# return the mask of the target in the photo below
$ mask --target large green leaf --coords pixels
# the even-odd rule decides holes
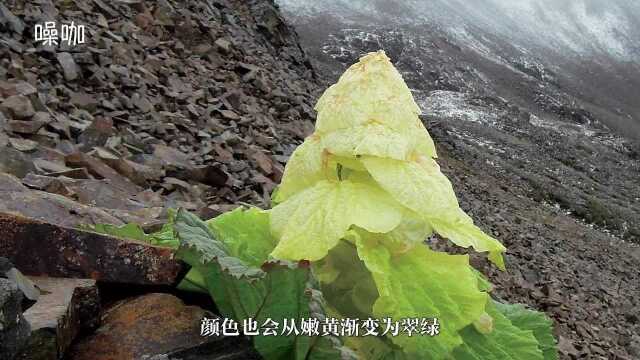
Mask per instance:
[[[489,301],[486,308],[489,315],[492,319],[493,330],[486,334],[480,332],[473,326],[468,326],[460,332],[464,343],[455,349],[451,357],[456,360],[543,360],[544,358],[537,339],[532,331],[515,326],[506,316],[497,309],[493,301]]]
[[[308,264],[269,261],[265,258],[274,242],[269,236],[268,213],[251,208],[251,210],[236,210],[206,223],[184,210],[178,212],[174,226],[180,245],[177,256],[196,268],[203,276],[207,287],[218,308],[225,317],[235,319],[242,326],[243,321],[251,318],[261,325],[269,318],[283,325],[285,319],[299,319],[321,316],[321,305],[317,299],[321,296],[315,291]],[[328,338],[310,337],[292,334],[287,336],[253,336],[255,349],[266,359],[317,359],[321,360],[349,358],[350,353]],[[261,261],[261,267],[253,266]],[[258,260],[259,255],[266,256]]]
[[[499,268],[504,269],[504,263],[501,254],[505,251],[505,247],[498,241],[482,232],[460,208],[451,184],[433,159],[420,156],[413,161],[400,161],[391,159],[375,157],[362,157],[361,161],[378,184],[399,202],[420,215],[432,226],[435,231],[462,247],[472,247],[477,251],[489,251],[489,257]]]
[[[380,295],[373,308],[373,313],[376,317],[397,319],[423,317],[437,317],[441,323],[440,334],[435,337],[402,335],[390,338],[410,357],[424,359],[443,359],[456,347],[463,342],[457,332],[469,325],[483,314],[488,295],[478,290],[478,282],[468,263],[468,255],[451,255],[430,250],[427,246],[416,246],[410,251],[402,254],[392,255],[382,242],[377,242],[370,237],[360,236],[356,238],[358,254],[372,274]]]
[[[523,304],[506,304],[494,302],[495,308],[510,320],[512,324],[522,330],[531,330],[533,333],[544,356],[544,360],[554,360],[558,359],[558,354],[555,339],[552,332],[553,328],[553,322],[544,313],[527,309]]]
[[[272,253],[274,258],[292,260],[319,260],[326,256],[327,252],[337,244],[351,226],[355,225],[375,233],[386,233],[400,225],[403,209],[394,199],[374,184],[346,181],[322,181],[278,205],[270,211],[271,231],[280,241]]]

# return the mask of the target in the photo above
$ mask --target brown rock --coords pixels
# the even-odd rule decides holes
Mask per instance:
[[[0,212],[17,214],[65,226],[73,227],[83,224],[109,224],[122,225],[122,221],[99,208],[83,205],[64,196],[49,193],[41,191],[32,191],[25,188],[21,191],[4,191],[0,188]]]
[[[98,104],[98,101],[92,96],[86,93],[82,92],[76,92],[71,95],[70,100],[71,103],[81,109],[84,109],[91,112],[95,111]]]
[[[121,175],[127,178],[139,186],[148,186],[148,180],[158,180],[163,176],[163,172],[141,164],[139,164],[129,160],[120,158],[107,158],[101,157],[102,160]]]
[[[273,160],[269,156],[258,150],[256,150],[251,154],[251,158],[255,161],[259,168],[265,175],[269,175],[273,173]]]
[[[82,134],[78,138],[79,142],[83,143],[83,150],[87,151],[96,146],[103,146],[107,141],[115,132],[112,119],[107,117],[98,116],[93,121],[89,127],[84,130]]]
[[[72,350],[69,359],[74,360],[134,360],[189,349],[205,347],[207,344],[216,345],[208,354],[210,359],[218,359],[221,354],[221,348],[227,347],[224,351],[228,353],[250,347],[247,343],[236,337],[200,337],[200,323],[204,317],[214,316],[199,307],[185,305],[181,300],[171,295],[157,293],[126,300],[115,305],[104,314],[102,327],[98,329],[96,333],[78,343]],[[229,350],[229,342],[236,346]],[[251,358],[246,355],[243,359]]]
[[[228,54],[231,50],[231,43],[227,40],[222,38],[218,38],[214,43],[219,51],[224,54]]]
[[[76,169],[71,169],[63,171],[57,172],[48,173],[47,175],[53,177],[65,177],[73,179],[89,179],[90,177],[89,173],[88,172],[85,168],[74,168]]]
[[[42,121],[30,121],[14,120],[10,120],[7,125],[9,131],[16,133],[25,134],[35,134],[46,124]]]
[[[34,94],[37,92],[37,89],[29,83],[24,81],[19,81],[15,82],[0,82],[0,96],[7,97],[15,95],[24,95],[26,96]]]
[[[100,316],[100,304],[95,280],[85,279],[73,279],[42,277],[31,277],[32,281],[42,290],[42,294],[36,303],[23,314],[31,326],[31,334],[23,350],[19,356],[20,359],[60,359],[70,346],[72,342],[79,334],[94,329],[99,324]]]
[[[28,97],[20,95],[13,95],[4,100],[0,105],[0,110],[6,113],[10,117],[17,119],[25,119],[30,117],[34,115],[35,111],[32,104]]]
[[[139,187],[126,178],[122,176],[115,170],[100,160],[84,153],[80,152],[77,152],[70,155],[66,156],[66,162],[68,166],[75,167],[85,167],[91,174],[100,178],[108,179],[114,186],[118,187],[129,194],[135,194],[141,191]]]
[[[195,167],[189,171],[189,176],[191,180],[212,186],[216,187],[220,187],[226,185],[229,178],[229,175],[217,166],[212,165],[203,166]]]
[[[135,284],[174,285],[182,271],[182,265],[174,259],[172,250],[132,241],[128,241],[98,234],[59,226],[13,215],[0,213],[0,232],[3,236],[0,240],[0,256],[6,257],[25,274],[35,276],[46,275],[54,277],[89,278],[105,282]]]
[[[163,145],[155,145],[153,155],[160,161],[163,166],[168,166],[185,167],[189,166],[189,156],[186,154],[176,149]]]

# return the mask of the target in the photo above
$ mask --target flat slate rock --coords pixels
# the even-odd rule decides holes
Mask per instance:
[[[183,264],[175,260],[171,249],[152,246],[144,243],[124,240],[112,237],[50,224],[10,214],[0,214],[0,251],[0,255],[7,258],[26,275],[77,278],[89,278],[105,282],[147,285],[175,285],[182,273]]]

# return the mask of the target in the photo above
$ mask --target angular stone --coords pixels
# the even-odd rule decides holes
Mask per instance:
[[[199,166],[193,168],[188,171],[189,177],[191,180],[212,186],[217,187],[225,186],[228,183],[229,175],[217,166],[211,165],[207,165],[205,166]]]
[[[214,43],[219,51],[224,54],[228,54],[231,50],[231,43],[227,40],[222,38],[218,38]]]
[[[25,81],[18,81],[16,82],[0,82],[0,93],[3,97],[7,97],[15,95],[22,95],[26,96],[31,95],[37,93],[37,89],[29,83]]]
[[[92,112],[95,111],[98,104],[98,101],[93,96],[83,92],[76,92],[71,95],[70,100],[71,103],[79,108]]]
[[[18,178],[10,174],[0,172],[0,191],[14,191],[12,192],[26,191],[26,188],[23,186]]]
[[[89,172],[95,176],[109,180],[114,185],[129,194],[135,194],[141,191],[139,187],[126,178],[122,176],[115,170],[100,160],[84,153],[80,152],[76,152],[76,153],[66,156],[66,162],[68,166],[75,167],[85,167]]]
[[[113,120],[107,117],[97,116],[91,124],[78,138],[79,142],[83,143],[82,150],[87,151],[97,146],[103,146],[114,133]]]
[[[118,159],[111,160],[103,159],[106,163],[120,174],[131,180],[134,183],[141,186],[147,186],[149,180],[159,181],[164,175],[164,171],[156,168],[144,165],[125,159],[118,158]]]
[[[29,325],[22,315],[22,306],[21,306],[23,295],[14,282],[4,278],[0,278],[0,359],[13,359],[16,355],[18,351],[25,343],[29,334]]]
[[[13,148],[22,152],[27,152],[35,150],[38,146],[38,143],[34,141],[26,139],[20,138],[9,138],[9,142]]]
[[[223,117],[227,119],[236,121],[241,119],[241,117],[233,111],[231,110],[221,110],[220,112]]]
[[[62,172],[70,170],[70,168],[56,162],[51,161],[43,159],[36,159],[33,161],[35,168],[41,172],[41,173]]]
[[[4,25],[4,24],[8,25],[9,29],[18,34],[22,34],[25,26],[21,19],[17,17],[6,7],[0,2],[0,24]]]
[[[90,176],[86,168],[74,168],[76,169],[71,169],[63,171],[56,172],[52,172],[45,175],[55,177],[65,177],[73,179],[90,179]]]
[[[209,345],[208,359],[240,359],[239,357],[223,357],[220,355],[230,355],[241,352],[245,355],[242,359],[256,359],[252,354],[251,345],[243,338],[218,336],[204,337],[200,335],[200,323],[205,316],[212,319],[213,315],[198,307],[185,305],[181,300],[172,295],[156,293],[122,301],[105,312],[102,326],[92,335],[80,341],[72,350],[69,356],[70,360],[129,360],[150,358],[160,355],[168,355],[164,358],[177,358],[173,353],[203,350]]]
[[[266,175],[272,174],[274,170],[273,161],[270,157],[259,150],[255,150],[251,155],[251,159],[257,164],[259,169]]]
[[[123,222],[102,209],[81,204],[66,197],[57,194],[40,191],[34,191],[24,188],[18,191],[7,189],[9,190],[0,189],[0,212],[17,214],[28,217],[38,219],[65,226],[73,227],[83,224],[108,224],[121,225]],[[9,184],[3,184],[0,180],[0,186],[4,186]]]
[[[163,166],[172,166],[184,168],[189,166],[189,156],[186,154],[176,149],[163,145],[155,145],[153,155],[160,161]]]
[[[19,355],[21,359],[57,359],[62,358],[74,339],[82,333],[93,330],[99,325],[100,317],[100,301],[95,281],[90,279],[77,279],[42,277],[31,277],[32,281],[42,290],[43,294],[36,303],[25,312],[24,316],[31,326],[31,335]]]
[[[75,62],[71,54],[67,52],[60,52],[55,55],[62,68],[65,80],[72,81],[78,78],[79,72],[78,67]]]
[[[33,106],[30,100],[27,96],[19,95],[14,95],[5,99],[0,105],[0,110],[4,112],[9,116],[15,119],[25,119],[30,117],[34,115],[35,111]]]
[[[15,149],[8,147],[0,149],[1,156],[0,157],[0,172],[8,173],[16,176],[20,178],[24,177],[26,174],[35,170],[35,168],[31,160],[28,156],[21,152]]]
[[[14,133],[25,134],[36,134],[46,123],[42,121],[35,121],[9,120],[7,126],[9,131]]]
[[[13,215],[0,213],[0,231],[3,235],[0,239],[0,256],[6,257],[25,274],[35,276],[46,275],[54,277],[89,278],[105,282],[135,284],[172,285],[176,283],[183,267],[174,257],[171,249],[152,246],[144,243],[124,240],[89,232],[59,226]]]

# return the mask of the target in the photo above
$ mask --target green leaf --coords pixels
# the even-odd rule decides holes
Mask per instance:
[[[558,359],[558,354],[555,339],[553,335],[553,322],[544,313],[527,309],[523,304],[506,304],[493,302],[498,311],[510,320],[512,324],[522,330],[531,330],[533,333],[544,356],[544,360],[554,360]]]
[[[451,184],[434,160],[426,157],[419,157],[413,161],[400,161],[386,158],[368,157],[362,157],[361,161],[378,184],[401,204],[414,211],[424,218],[433,229],[441,235],[449,239],[457,245],[464,247],[472,246],[476,251],[489,251],[489,257],[499,268],[504,269],[504,263],[501,254],[505,251],[505,247],[498,241],[482,232],[460,208]]]
[[[264,263],[268,256],[275,246],[276,242],[269,232],[269,216],[266,211],[256,208],[244,209],[240,207],[230,212],[225,213],[217,217],[206,222],[209,228],[217,239],[224,239],[224,243],[229,255],[236,257],[252,267],[259,267]]]
[[[407,355],[422,359],[442,359],[462,342],[458,331],[469,325],[483,314],[488,295],[478,290],[477,278],[470,269],[467,255],[450,255],[433,251],[426,246],[417,246],[407,253],[394,255],[381,243],[362,236],[356,239],[358,254],[372,274],[380,295],[373,308],[373,313],[376,317],[397,319],[421,317],[437,317],[441,323],[440,334],[434,337],[426,336],[410,337],[403,335],[390,338],[393,342],[400,346]]]
[[[321,259],[343,238],[350,227],[355,225],[372,232],[381,233],[389,232],[399,225],[402,217],[402,207],[386,193],[373,184],[359,183],[347,181],[322,181],[273,208],[270,212],[271,230],[275,237],[279,239],[279,243],[271,254],[274,258],[292,260],[308,260],[313,261]]]
[[[111,236],[123,239],[128,239],[142,241],[147,242],[147,238],[148,236],[138,224],[131,223],[119,226],[108,224],[97,224],[93,226],[86,225],[82,227],[83,230],[87,230],[102,234]]]
[[[489,301],[486,308],[493,321],[493,331],[487,334],[483,334],[476,330],[474,326],[468,326],[460,332],[464,342],[461,346],[457,347],[452,354],[452,358],[458,360],[519,360],[523,359],[532,360],[543,360],[543,354],[539,347],[538,342],[532,331],[523,329],[516,326],[505,316],[497,309],[493,301]]]
[[[244,210],[238,209],[205,223],[195,216],[183,210],[178,212],[174,226],[180,245],[177,256],[193,266],[203,276],[205,285],[223,316],[237,320],[241,329],[244,320],[252,318],[261,326],[269,318],[281,324],[287,319],[298,319],[321,315],[322,307],[318,302],[319,294],[315,293],[308,263],[269,262],[266,257],[275,240],[269,236],[268,214],[257,209]],[[348,359],[350,353],[329,339],[301,336],[260,336],[252,337],[256,350],[266,359]]]
[[[93,226],[87,225],[81,225],[81,229],[95,232],[119,238],[141,241],[149,243],[153,245],[174,248],[178,248],[178,242],[175,238],[173,232],[173,222],[175,215],[175,211],[171,209],[168,209],[168,222],[164,224],[160,230],[151,234],[146,234],[139,224],[131,223],[119,226],[108,224],[97,224]]]

